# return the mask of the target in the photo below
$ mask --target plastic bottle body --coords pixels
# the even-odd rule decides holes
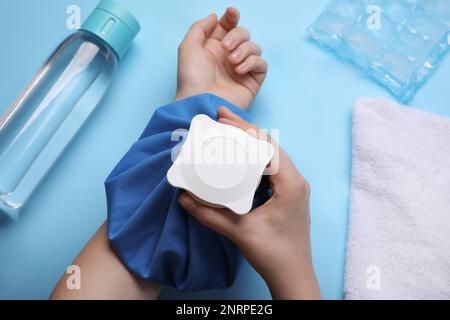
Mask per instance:
[[[80,31],[69,37],[59,46],[17,99],[0,119],[0,210],[5,212],[12,217],[16,216],[22,207],[68,144],[101,100],[112,81],[118,62],[117,56],[108,45],[91,33],[83,31]]]

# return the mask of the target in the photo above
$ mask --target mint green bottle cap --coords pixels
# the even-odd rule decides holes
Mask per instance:
[[[115,52],[120,59],[124,54],[131,44],[133,40],[140,30],[140,26],[139,23],[135,17],[121,5],[114,1],[110,0],[102,0],[86,20],[82,26],[81,29],[92,33],[104,40]]]

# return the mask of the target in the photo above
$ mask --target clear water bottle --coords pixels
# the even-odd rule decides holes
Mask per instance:
[[[79,129],[102,99],[113,78],[118,62],[128,48],[140,29],[139,23],[131,14],[118,4],[109,0],[102,0],[86,20],[81,29],[69,37],[58,47],[16,100],[0,119],[0,210],[13,218],[17,217],[22,207]]]

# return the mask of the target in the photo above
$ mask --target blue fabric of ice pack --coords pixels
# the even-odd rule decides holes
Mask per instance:
[[[172,149],[180,143],[177,138],[173,139],[172,133],[179,129],[189,129],[191,119],[198,114],[204,114],[217,119],[217,109],[221,106],[226,106],[244,119],[249,120],[248,114],[225,100],[210,94],[204,94],[185,99],[157,109],[142,135],[113,170],[105,182],[108,212],[108,234],[110,242],[118,255],[127,268],[139,277],[155,283],[171,286],[184,291],[191,291],[228,288],[233,284],[240,268],[242,257],[237,247],[227,239],[200,224],[179,206],[177,199],[181,191],[169,185],[166,174],[172,163],[171,157]],[[255,198],[255,206],[262,204],[267,200],[270,194],[268,187],[260,187]]]
[[[403,103],[408,103],[437,67],[449,46],[450,14],[450,0],[331,0],[328,6],[309,28],[309,33],[312,38],[335,53],[340,57],[351,62],[371,77],[389,89],[397,99]]]

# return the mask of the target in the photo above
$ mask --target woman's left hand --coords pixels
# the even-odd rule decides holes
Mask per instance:
[[[237,26],[240,18],[239,11],[233,8],[229,8],[218,22],[217,16],[213,14],[193,24],[179,47],[178,77],[177,100],[201,93],[213,93],[244,109],[248,108],[263,84],[268,68],[266,61],[261,58],[262,49],[255,43],[250,41],[250,33],[246,29]]]

